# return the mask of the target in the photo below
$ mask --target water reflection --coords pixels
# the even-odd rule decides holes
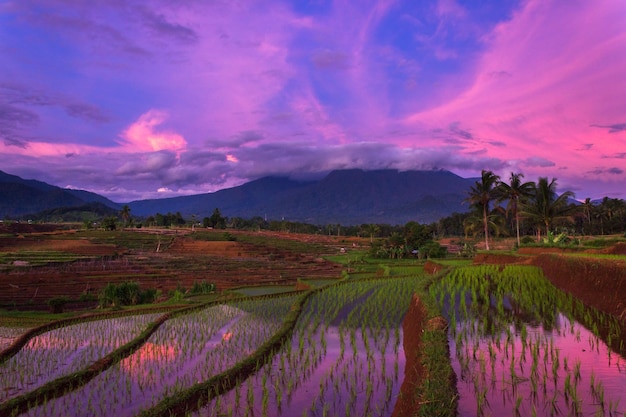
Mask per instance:
[[[620,355],[610,350],[605,343],[579,323],[569,319],[564,314],[557,314],[553,329],[527,324],[523,332],[512,325],[507,330],[495,336],[483,337],[474,332],[467,332],[467,328],[477,328],[477,321],[459,321],[453,334],[463,334],[462,342],[456,337],[450,337],[451,358],[453,367],[457,375],[457,387],[460,396],[458,408],[460,416],[492,415],[537,416],[581,415],[603,416],[624,415],[626,408],[624,389],[626,385],[626,360]]]

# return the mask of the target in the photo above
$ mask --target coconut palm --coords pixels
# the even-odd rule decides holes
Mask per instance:
[[[490,202],[496,198],[496,193],[495,188],[499,180],[499,177],[489,170],[482,170],[481,175],[481,180],[475,182],[475,185],[471,187],[465,202],[467,202],[481,212],[482,212],[482,222],[485,239],[486,250],[489,250],[489,208]]]
[[[121,216],[124,222],[124,227],[126,227],[130,218],[130,214],[131,210],[129,206],[128,205],[124,205],[121,210],[120,213]]]
[[[538,238],[540,237],[540,230],[544,227],[545,235],[549,233],[552,225],[555,220],[568,218],[572,215],[572,210],[567,200],[574,197],[574,193],[568,190],[557,196],[557,181],[554,177],[549,183],[547,177],[540,177],[538,183],[534,185],[531,197],[521,205],[522,209],[521,214],[533,220],[537,226]]]
[[[586,221],[588,225],[587,233],[591,234],[593,229],[592,226],[592,214],[595,210],[595,206],[589,197],[587,197],[584,202],[581,206],[581,209],[584,217],[584,221]]]
[[[380,227],[376,224],[363,224],[361,227],[362,231],[370,236],[370,242],[373,242],[373,236],[378,234],[380,231]]]
[[[498,201],[508,200],[506,211],[514,216],[516,224],[516,234],[518,248],[520,245],[520,217],[519,208],[520,202],[531,196],[534,184],[531,182],[522,182],[523,174],[510,172],[509,184],[503,182],[499,182],[496,188],[496,192]]]

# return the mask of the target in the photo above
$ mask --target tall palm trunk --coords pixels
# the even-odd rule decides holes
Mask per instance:
[[[519,248],[521,244],[520,235],[519,215],[519,214],[516,210],[515,216],[516,218],[516,230],[517,244],[518,248]]]
[[[490,250],[489,243],[489,234],[488,230],[489,226],[488,225],[487,211],[487,207],[485,204],[483,207],[483,222],[484,228],[485,240],[486,250]]]

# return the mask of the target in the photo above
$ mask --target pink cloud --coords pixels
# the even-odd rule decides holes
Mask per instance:
[[[626,31],[622,28],[626,14],[626,3],[615,0],[579,3],[574,7],[557,0],[529,0],[510,19],[498,25],[484,41],[487,47],[475,70],[475,79],[461,94],[440,106],[414,114],[407,119],[407,124],[426,132],[459,123],[467,131],[471,131],[474,140],[464,142],[463,149],[467,154],[487,146],[488,155],[510,162],[511,167],[523,166],[530,179],[534,175],[558,175],[565,167],[580,172],[572,177],[572,182],[594,176],[597,158],[626,149],[626,137],[623,132],[609,133],[609,129],[600,129],[591,125],[612,126],[626,122],[623,97],[626,90]],[[626,161],[621,160],[618,168],[626,168]],[[495,143],[506,143],[505,147],[489,145]],[[554,161],[553,165],[537,161]],[[405,141],[404,146],[414,145]]]
[[[157,127],[164,123],[168,117],[168,113],[163,111],[155,110],[151,110],[141,115],[139,119],[130,126],[120,135],[123,139],[122,146],[130,151],[134,151],[138,152],[145,151],[155,151],[166,150],[179,151],[185,148],[187,144],[185,140],[180,134],[170,131],[157,130]]]

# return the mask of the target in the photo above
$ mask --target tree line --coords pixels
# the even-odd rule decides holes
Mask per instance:
[[[205,228],[244,230],[260,230],[341,236],[356,236],[369,238],[378,251],[388,256],[405,256],[423,247],[424,251],[436,253],[438,249],[430,243],[441,237],[460,237],[465,240],[484,239],[485,248],[489,250],[491,237],[515,236],[518,246],[525,242],[553,239],[557,235],[599,235],[623,233],[626,229],[626,204],[624,200],[606,197],[597,203],[588,198],[583,202],[574,201],[574,192],[568,191],[558,193],[556,178],[540,177],[537,182],[525,181],[522,173],[511,173],[508,179],[504,180],[489,170],[482,170],[480,179],[469,189],[465,200],[470,210],[464,213],[455,213],[429,225],[411,221],[404,225],[374,224],[349,225],[333,224],[317,225],[285,220],[268,220],[258,216],[246,219],[239,217],[226,217],[216,207],[211,215],[200,220],[194,217],[186,219],[179,213],[156,214],[143,219],[134,219],[128,206],[124,206],[117,217],[111,216],[102,223],[105,228],[113,229],[118,225],[128,226],[189,227],[201,226]]]
[[[480,235],[485,239],[485,248],[489,249],[489,235],[504,236],[515,236],[518,246],[522,243],[522,236],[534,236],[535,241],[550,240],[557,234],[564,235],[598,235],[624,233],[626,229],[626,204],[624,200],[605,197],[599,202],[594,202],[588,197],[582,204],[574,199],[575,195],[572,191],[557,192],[557,178],[540,177],[537,182],[523,182],[523,173],[511,173],[507,181],[503,181],[491,171],[483,170],[480,178],[469,191],[466,201],[474,211],[462,216],[461,224],[464,236],[475,236]],[[450,219],[442,219],[443,223],[450,223]]]

